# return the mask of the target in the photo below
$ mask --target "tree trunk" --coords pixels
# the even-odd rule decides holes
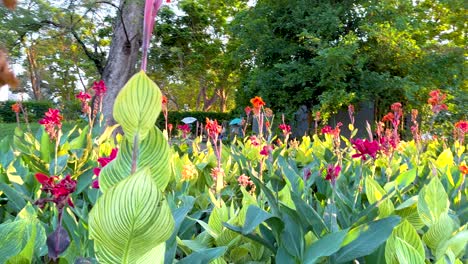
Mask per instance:
[[[33,91],[34,99],[37,100],[41,100],[42,98],[41,89],[40,84],[41,86],[41,79],[38,68],[37,68],[35,51],[33,47],[31,46],[26,49],[27,58],[29,63],[28,67],[29,69],[31,85]]]
[[[137,69],[136,64],[138,60],[138,55],[142,40],[144,9],[144,1],[121,0],[120,7],[122,19],[117,17],[112,41],[109,52],[109,56],[102,77],[107,87],[107,91],[103,103],[103,112],[106,122],[110,125],[115,123],[113,116],[113,107],[116,96],[130,78],[136,73]]]

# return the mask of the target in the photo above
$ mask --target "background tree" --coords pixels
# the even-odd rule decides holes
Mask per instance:
[[[232,24],[234,35],[239,44],[236,54],[241,70],[242,82],[240,86],[237,103],[245,106],[254,95],[261,95],[276,109],[292,112],[300,105],[320,107],[323,113],[333,112],[352,101],[359,100],[375,100],[377,108],[386,109],[391,102],[400,101],[411,106],[421,105],[426,102],[428,90],[441,88],[466,104],[466,86],[463,82],[464,77],[463,34],[464,30],[462,0],[444,1],[319,1],[305,0],[287,1],[259,0],[255,6],[238,14]],[[452,110],[461,112],[466,111],[453,105]]]
[[[186,104],[197,110],[209,111],[213,109],[217,102],[217,110],[224,112],[233,107],[228,100],[234,93],[238,80],[238,76],[235,69],[236,65],[232,63],[230,50],[231,40],[227,30],[229,22],[237,12],[246,7],[246,1],[239,0],[233,1],[224,1],[204,0],[200,1],[188,0],[176,1],[178,8],[162,10],[158,24],[155,29],[156,41],[157,48],[153,49],[150,55],[148,72],[153,75],[162,88],[176,107],[181,107]]]

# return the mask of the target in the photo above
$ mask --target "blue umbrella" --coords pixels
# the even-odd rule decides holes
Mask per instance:
[[[196,121],[197,121],[197,119],[193,117],[186,117],[181,120],[181,121],[186,124],[190,124]]]
[[[236,118],[232,120],[231,120],[229,124],[230,125],[240,125],[242,123],[242,119],[240,118]]]

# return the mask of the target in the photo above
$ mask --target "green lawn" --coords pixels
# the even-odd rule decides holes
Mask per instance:
[[[14,131],[17,126],[17,123],[0,123],[0,139],[2,139],[7,136],[15,134],[14,133]],[[68,131],[75,126],[78,122],[70,121],[72,122],[64,122],[62,127],[62,131]],[[34,135],[37,132],[41,125],[37,122],[33,122],[29,124],[29,125]],[[20,126],[23,130],[23,131],[27,131],[27,126],[25,123],[21,123]]]

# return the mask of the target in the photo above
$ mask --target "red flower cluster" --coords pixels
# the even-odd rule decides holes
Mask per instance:
[[[465,134],[468,133],[468,122],[463,120],[461,120],[456,123],[455,122],[455,127],[460,131]]]
[[[252,145],[255,146],[255,147],[260,145],[260,143],[258,139],[255,135],[251,135],[253,136],[250,136],[249,140],[250,140]]]
[[[76,96],[76,98],[81,102],[82,112],[86,114],[89,114],[91,110],[91,109],[88,103],[90,101],[91,97],[91,95],[85,92],[81,91]]]
[[[340,122],[339,121],[334,129],[333,129],[329,126],[328,125],[322,128],[321,132],[323,133],[321,134],[329,134],[335,137],[338,137],[339,139],[340,131],[341,131],[340,128],[343,124]]]
[[[387,113],[382,119],[382,122],[393,122],[394,118],[395,118],[393,113],[391,112]]]
[[[218,137],[221,133],[222,131],[222,127],[219,125],[218,124],[217,120],[211,120],[208,118],[206,118],[206,123],[205,128],[209,137],[213,139],[213,141],[217,141]]]
[[[447,110],[447,105],[445,104],[443,104],[443,102],[446,98],[446,94],[441,93],[441,91],[439,90],[434,90],[429,93],[430,99],[429,97],[428,102],[432,107],[432,112],[436,114],[443,110]]]
[[[83,103],[87,102],[91,99],[91,95],[85,92],[81,91],[76,95],[77,100],[78,99]]]
[[[265,156],[269,156],[270,152],[272,151],[272,147],[268,145],[265,145],[260,152],[260,155]]]
[[[187,124],[183,124],[185,125],[178,125],[177,127],[183,134],[183,136],[185,139],[190,132],[190,126]]]
[[[106,93],[107,89],[105,84],[103,80],[101,80],[97,82],[94,82],[92,89],[95,91],[96,96],[101,97],[99,96],[103,96]]]
[[[73,203],[70,196],[76,189],[76,181],[72,179],[69,174],[64,178],[58,181],[58,176],[54,176],[48,177],[47,175],[40,173],[36,173],[35,177],[42,186],[41,190],[46,193],[50,193],[52,196],[52,198],[41,198],[34,203],[43,209],[47,202],[54,202],[59,210],[65,207],[66,203],[72,207],[74,207]]]
[[[370,156],[375,159],[377,153],[380,149],[379,143],[376,141],[369,141],[365,139],[361,139],[357,138],[359,139],[353,140],[350,142],[352,143],[354,148],[356,149],[357,153],[352,155],[352,158],[356,158],[361,157],[362,160],[366,160],[366,154]]]
[[[94,168],[94,170],[93,171],[97,178],[97,179],[92,182],[92,188],[99,188],[99,182],[98,178],[100,174],[102,168],[103,168],[109,163],[117,157],[118,150],[117,148],[113,148],[110,153],[109,157],[101,157],[97,160],[101,168]]]
[[[283,123],[284,124],[280,124],[279,127],[279,129],[282,130],[282,131],[284,135],[285,136],[291,133],[291,126]]]
[[[329,164],[327,167],[327,173],[325,179],[326,180],[330,181],[332,185],[335,185],[336,180],[338,177],[341,170],[341,167],[338,165]]]
[[[55,139],[57,138],[58,130],[60,130],[62,125],[61,122],[63,119],[62,115],[60,115],[60,111],[57,109],[53,109],[49,108],[48,112],[45,113],[45,117],[39,121],[39,124],[44,125],[46,131],[49,135],[50,139]],[[55,128],[57,127],[58,129]]]

